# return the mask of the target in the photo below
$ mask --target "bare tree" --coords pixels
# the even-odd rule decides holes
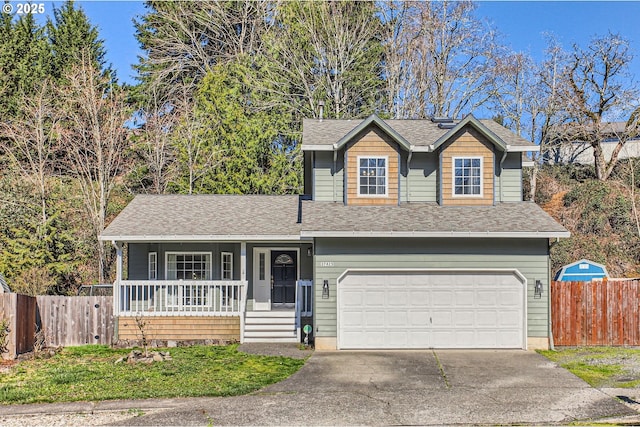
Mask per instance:
[[[394,38],[387,41],[385,57],[392,60],[384,64],[386,78],[397,83],[388,96],[392,99],[401,99],[404,105],[395,107],[396,117],[408,117],[419,118],[431,116],[442,116],[457,117],[467,112],[473,111],[490,100],[494,92],[496,74],[494,70],[496,58],[504,54],[502,46],[496,41],[496,33],[489,25],[482,22],[474,16],[475,5],[470,1],[445,1],[439,2],[413,2],[403,6],[399,12],[395,12],[400,6],[387,2],[380,2],[384,24],[401,27],[389,29]],[[403,20],[401,24],[394,21],[395,14],[401,12]]]
[[[48,182],[53,166],[56,147],[56,128],[61,117],[59,112],[54,106],[54,99],[52,83],[47,79],[40,83],[31,96],[24,96],[19,98],[18,113],[12,120],[0,123],[0,148],[19,172],[21,177],[32,185],[37,190],[40,206],[40,232],[44,234],[44,226],[47,221],[47,203],[49,198],[48,189]]]
[[[177,107],[167,100],[161,98],[156,87],[151,87],[148,94],[144,96],[145,100],[142,108],[138,110],[137,115],[142,124],[141,128],[137,132],[139,141],[138,146],[138,153],[141,158],[143,167],[148,168],[140,178],[140,185],[155,194],[164,194],[167,190],[175,171],[175,153],[171,144],[171,134],[177,125],[180,115]]]
[[[108,204],[118,175],[122,172],[124,151],[126,147],[128,131],[124,123],[130,118],[123,91],[101,74],[90,61],[82,61],[65,75],[66,84],[59,89],[60,100],[66,114],[61,139],[65,156],[65,165],[80,187],[85,209],[90,219],[97,245],[99,281],[104,282],[107,268],[105,246],[97,239],[105,226]]]
[[[581,141],[589,144],[593,148],[596,177],[601,180],[607,180],[618,162],[619,154],[629,138],[637,136],[640,129],[639,117],[630,113],[637,109],[640,91],[629,75],[629,65],[633,57],[628,40],[616,34],[609,33],[608,35],[594,38],[585,50],[575,44],[563,70],[563,77],[566,83],[557,94],[564,107],[567,118],[566,122],[556,130],[560,139],[570,142]],[[618,140],[609,160],[605,158],[602,143],[611,134],[608,130],[612,122],[622,119],[626,122],[625,129],[617,134]]]
[[[262,35],[273,23],[268,19],[273,2],[265,0],[223,2],[212,0],[200,1],[149,2],[150,11],[139,21],[135,23],[137,30],[137,37],[147,55],[137,67],[144,82],[149,85],[156,86],[158,91],[163,94],[182,90],[178,87],[185,84],[191,89],[217,64],[233,60],[236,56],[261,51]]]
[[[323,2],[297,2],[281,2],[275,17],[282,31],[269,33],[269,44],[273,47],[267,54],[268,65],[265,69],[265,77],[268,81],[281,83],[269,85],[270,97],[293,107],[305,117],[317,117],[319,113],[318,103],[326,101],[325,116],[336,118],[356,117],[373,112],[382,98],[380,94],[383,84],[379,70],[382,51],[379,41],[380,26],[375,14],[374,3],[333,1]]]

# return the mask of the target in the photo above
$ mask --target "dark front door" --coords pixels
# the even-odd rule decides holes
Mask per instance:
[[[271,251],[272,292],[272,304],[295,303],[295,291],[297,276],[297,253],[294,251]]]

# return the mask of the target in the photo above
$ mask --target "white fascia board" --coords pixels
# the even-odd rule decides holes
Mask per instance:
[[[406,232],[386,231],[388,232],[372,231],[304,231],[300,233],[302,237],[329,237],[352,238],[364,237],[377,238],[387,237],[406,238],[416,238],[420,237],[437,238],[566,238],[570,237],[570,232],[548,232],[544,231],[530,232],[470,232],[452,231],[428,232],[420,231]]]
[[[302,151],[334,151],[334,146],[330,144],[326,145],[322,145],[318,144],[319,145],[302,145],[301,148]]]
[[[131,243],[142,242],[200,242],[223,241],[287,241],[300,241],[302,237],[298,234],[294,235],[134,235],[100,236],[101,241],[127,242]]]
[[[415,152],[431,152],[432,150],[432,146],[424,146],[420,145],[422,146],[413,146],[412,151]]]
[[[511,145],[507,145],[507,152],[539,152],[540,150],[540,146],[538,145],[529,146]]]

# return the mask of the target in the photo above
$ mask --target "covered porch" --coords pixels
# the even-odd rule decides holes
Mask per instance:
[[[114,285],[114,315],[118,320],[118,339],[136,340],[140,332],[136,326],[142,321],[150,331],[152,339],[175,341],[223,340],[228,341],[277,341],[300,342],[302,326],[311,322],[313,312],[312,243],[247,241],[165,242],[114,242],[117,258],[116,279]]]

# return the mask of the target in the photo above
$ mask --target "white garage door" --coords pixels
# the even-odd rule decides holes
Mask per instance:
[[[519,273],[511,271],[490,272],[484,271],[463,272],[429,271],[348,271],[338,280],[338,347],[344,349],[458,348],[526,348],[525,331],[525,280]]]

